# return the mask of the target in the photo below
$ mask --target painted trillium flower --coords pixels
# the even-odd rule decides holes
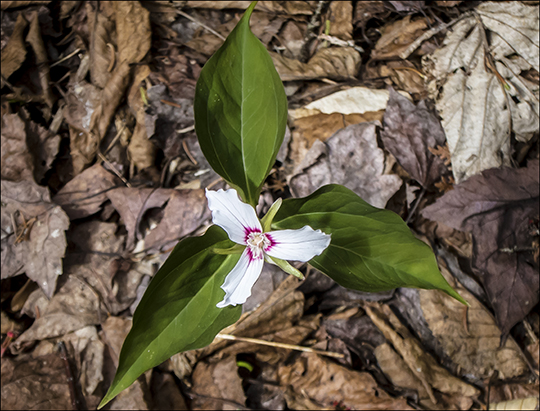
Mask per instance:
[[[227,253],[242,252],[240,259],[234,268],[230,271],[221,287],[225,292],[225,298],[216,306],[221,308],[231,305],[243,304],[251,294],[252,287],[261,274],[264,261],[276,264],[286,272],[303,278],[302,274],[284,260],[291,260],[305,262],[322,253],[330,243],[330,236],[319,230],[314,230],[308,226],[295,230],[269,231],[271,223],[281,204],[281,199],[277,200],[272,206],[266,216],[260,222],[253,207],[240,201],[235,189],[215,191],[206,190],[208,205],[212,213],[212,222],[226,231],[230,239],[238,245],[229,250],[221,250]]]

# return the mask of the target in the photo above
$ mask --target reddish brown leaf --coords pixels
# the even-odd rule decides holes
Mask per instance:
[[[432,220],[439,221],[455,229],[472,232],[474,241],[473,267],[482,279],[500,326],[505,335],[515,324],[523,319],[539,300],[538,293],[539,288],[538,263],[534,261],[533,242],[535,238],[530,231],[531,219],[538,219],[539,207],[539,160],[532,160],[526,168],[517,169],[505,168],[496,168],[487,170],[464,181],[423,211],[423,216]]]
[[[385,148],[393,154],[404,169],[426,189],[448,171],[441,158],[433,154],[429,149],[445,145],[446,138],[440,122],[435,114],[428,109],[423,100],[416,106],[408,99],[391,89],[390,96],[383,120],[384,129],[380,132]]]
[[[50,354],[34,359],[25,358],[18,360],[7,358],[2,359],[1,381],[2,385],[2,409],[23,410],[67,410],[72,409],[72,404],[64,363],[58,354]]]
[[[95,165],[86,170],[67,183],[57,194],[54,198],[54,202],[60,205],[72,220],[89,216],[99,211],[103,203],[108,199],[106,193],[110,189],[122,183],[114,174],[108,171],[99,164]]]

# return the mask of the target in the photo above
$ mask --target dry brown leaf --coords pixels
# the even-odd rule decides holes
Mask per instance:
[[[53,295],[55,289],[58,276],[62,274],[62,260],[64,256],[66,245],[65,232],[69,225],[69,219],[62,209],[51,202],[48,188],[38,186],[32,181],[22,181],[17,183],[1,180],[2,193],[1,224],[4,235],[1,241],[2,279],[24,273],[38,284],[49,298]]]
[[[111,76],[113,66],[111,64],[116,60],[114,11],[110,2],[99,2],[100,10],[93,11],[91,3],[86,4],[88,17],[89,31],[91,34],[89,54],[90,56],[90,72],[92,84],[102,89],[105,87]]]
[[[193,100],[179,97],[180,94],[175,94],[174,89],[180,85],[170,83],[166,86],[165,84],[159,84],[147,90],[147,97],[150,105],[145,110],[146,115],[145,122],[148,137],[152,139],[153,144],[163,150],[166,159],[172,159],[181,155],[185,154],[181,138],[177,130],[185,129],[194,125]],[[201,169],[210,169],[199,147],[198,150],[200,156],[196,155],[194,151],[192,153],[198,162],[203,159],[206,166],[201,165]],[[188,134],[187,141],[189,147],[189,137],[194,136],[194,132]],[[213,180],[217,179],[217,174],[214,174]],[[195,145],[199,144],[195,137]],[[165,101],[173,104],[163,103]]]
[[[96,135],[91,132],[91,120],[98,107],[100,99],[100,94],[99,89],[83,80],[78,82],[75,75],[70,80],[66,97],[66,101],[65,120],[69,126],[70,138],[70,149],[74,176],[78,175],[86,166],[92,162],[99,145],[99,141]]]
[[[130,81],[131,68],[128,63],[119,64],[102,91],[98,104],[92,116],[90,123],[90,128],[93,133],[98,135],[99,141],[104,137],[112,119],[120,102],[123,98]],[[97,151],[97,147],[93,154]]]
[[[194,370],[192,378],[193,384],[192,392],[201,395],[201,398],[195,395],[191,403],[191,409],[198,410],[205,410],[209,409],[220,410],[234,410],[239,408],[234,404],[238,404],[242,407],[245,406],[246,398],[242,386],[242,381],[238,374],[238,368],[235,356],[230,356],[225,359],[213,364],[205,361],[199,362]],[[211,397],[222,400],[216,400],[202,397],[202,396]]]
[[[411,370],[403,359],[392,347],[389,343],[385,343],[376,347],[374,351],[379,366],[383,372],[396,387],[406,388],[416,391],[418,395],[419,402],[428,409],[448,409],[439,403],[435,403],[430,399],[430,395],[424,386],[422,382]]]
[[[430,354],[426,352],[418,341],[398,319],[388,306],[374,303],[365,306],[367,314],[401,356],[411,371],[421,382],[428,394],[430,399],[435,403],[438,402],[432,389],[435,389],[443,393],[460,397],[469,397],[470,406],[472,403],[472,398],[477,396],[479,392],[476,388],[455,377],[437,363],[437,362]]]
[[[2,358],[1,379],[1,389],[2,409],[23,410],[45,410],[72,409],[72,405],[69,386],[66,375],[64,362],[56,352],[34,359],[26,357],[14,359],[10,358]]]
[[[58,337],[74,331],[79,330],[89,325],[101,324],[101,318],[106,318],[106,314],[102,310],[103,306],[100,303],[99,297],[92,288],[83,281],[71,275],[53,297],[48,302],[44,308],[40,309],[40,317],[35,320],[31,327],[24,332],[13,344],[17,350],[24,342],[33,341],[38,341],[50,338]],[[32,306],[29,311],[27,307],[35,298],[29,298],[25,307],[26,312],[34,310]],[[34,293],[40,293],[39,289]]]
[[[252,287],[251,294],[241,308],[243,312],[248,312],[254,310],[268,299],[268,298],[288,276],[285,272],[278,267],[270,264],[264,264],[262,274]]]
[[[20,68],[26,57],[26,53],[27,53],[23,36],[28,23],[21,12],[17,18],[13,32],[6,46],[1,53],[1,73],[4,78],[7,79],[16,71]],[[4,8],[5,3],[11,3],[2,1],[2,10]],[[10,2],[14,4],[19,2]],[[2,79],[2,85],[4,83]]]
[[[521,401],[533,397],[538,401],[539,385],[538,379],[536,382],[523,383],[515,382],[511,382],[504,384],[497,384],[491,385],[489,403],[490,401],[490,409],[496,409],[491,407],[498,403],[505,404],[514,404],[513,408],[509,406],[506,408],[497,408],[500,409],[519,409],[518,406]],[[534,408],[525,408],[533,410]]]
[[[222,330],[221,333],[245,337],[257,338],[266,334],[288,329],[302,317],[304,306],[304,294],[295,290],[300,283],[296,277],[288,276],[264,303],[255,310],[242,314],[241,318],[234,324]],[[193,366],[199,358],[206,357],[232,344],[229,340],[216,338],[210,345],[204,348],[177,354],[171,358],[173,369],[178,378],[184,378],[191,374]]]
[[[6,114],[2,116],[1,139],[1,178],[9,181],[33,180],[34,163],[32,156],[29,151],[27,146],[26,139],[25,124],[20,118],[18,114]]]
[[[30,0],[28,1],[2,1],[1,4],[1,9],[4,10],[11,8],[26,7],[24,6],[35,5],[45,5],[51,2],[49,1],[51,0]]]
[[[332,183],[341,184],[354,191],[367,202],[379,208],[384,208],[387,202],[403,183],[397,175],[385,175],[385,154],[377,145],[376,122],[352,125],[340,130],[324,143],[317,140],[301,163],[297,167],[289,183],[291,190],[295,196],[301,197],[309,195],[323,185]]]
[[[171,247],[178,240],[194,231],[205,221],[211,217],[210,212],[207,206],[204,190],[200,189],[192,190],[173,190],[163,213],[163,218],[157,227],[151,230],[145,238],[145,249],[163,250]]]
[[[148,138],[145,122],[146,114],[144,105],[141,94],[141,83],[147,78],[150,73],[150,69],[147,65],[137,66],[134,76],[133,82],[128,93],[128,103],[136,119],[136,125],[127,149],[131,160],[139,170],[154,166],[155,161],[156,147]]]
[[[104,378],[102,373],[104,360],[104,350],[105,346],[98,336],[97,330],[95,326],[88,326],[66,335],[62,339],[67,346],[73,347],[74,354],[69,357],[76,359],[80,376],[80,383],[85,395],[92,396],[98,385]]]
[[[501,379],[508,379],[522,375],[528,369],[519,348],[513,339],[507,339],[505,345],[500,348],[501,332],[494,318],[489,311],[451,275],[444,265],[440,264],[441,272],[446,279],[461,296],[471,305],[467,308],[451,297],[447,297],[437,290],[419,290],[420,301],[424,316],[433,334],[442,345],[445,352],[466,374],[478,379],[487,379],[497,370]]]
[[[257,10],[274,13],[281,13],[289,15],[311,15],[313,11],[309,2],[303,1],[289,1],[285,2],[265,1],[260,1],[257,5]],[[190,8],[206,8],[222,10],[223,9],[245,9],[252,3],[249,1],[220,1],[216,2],[202,1],[187,1],[186,6]]]
[[[388,61],[386,65],[379,67],[376,77],[389,77],[395,89],[407,91],[408,93],[417,95],[421,98],[425,97],[426,92],[425,87],[424,76],[421,71],[415,68],[414,64],[407,60],[402,60],[398,61]]]
[[[321,113],[296,119],[293,124],[294,126],[292,133],[290,146],[289,157],[294,164],[300,164],[309,150],[317,140],[324,142],[339,130],[350,125],[366,122],[375,121],[381,121],[384,114],[383,110],[382,111],[368,112],[361,114],[342,114],[338,113],[326,114]]]
[[[155,372],[152,375],[151,388],[153,403],[153,409],[160,410],[189,410],[172,374]]]
[[[339,81],[352,79],[357,75],[361,62],[361,58],[360,53],[353,48],[349,47],[337,48],[331,47],[319,50],[307,63],[303,63],[297,60],[293,60],[273,52],[270,53],[277,71],[282,81],[305,80],[321,79],[325,78]]]
[[[424,18],[415,20],[411,22],[411,16],[407,15],[404,19],[388,24],[381,29],[382,35],[377,42],[370,57],[375,60],[384,60],[396,58],[403,51],[415,40],[422,35],[427,28],[426,22]]]
[[[107,171],[101,164],[95,164],[71,180],[58,192],[54,198],[54,202],[62,207],[71,220],[87,217],[100,211],[102,205],[107,199],[106,192],[112,188],[121,184],[121,180],[111,172]]]
[[[146,211],[153,208],[161,208],[168,200],[175,190],[169,189],[135,188],[120,187],[106,192],[107,197],[112,203],[114,207],[119,213],[128,232],[126,250],[132,250],[135,245],[136,241],[142,239],[142,235],[139,229],[139,226]]]
[[[25,41],[29,42],[34,52],[36,63],[38,70],[42,96],[49,109],[46,113],[45,118],[48,120],[51,114],[50,110],[51,110],[56,100],[56,96],[52,93],[51,86],[50,71],[48,63],[49,63],[49,58],[41,35],[41,31],[39,23],[38,13],[37,11],[33,13],[28,34]]]
[[[17,322],[13,320],[2,310],[1,313],[1,319],[0,323],[1,329],[1,334],[6,334],[10,331],[13,331],[17,333],[17,334],[24,330],[24,324],[20,323]]]
[[[411,409],[404,398],[393,398],[385,392],[379,388],[373,377],[368,372],[359,372],[350,370],[329,360],[312,353],[302,353],[292,365],[280,365],[278,372],[280,385],[289,386],[298,394],[304,394],[311,400],[323,406],[335,408],[337,404],[350,409]]]
[[[38,124],[31,121],[26,122],[27,141],[29,148],[33,155],[34,165],[34,177],[36,182],[41,182],[50,168],[58,153],[61,139],[60,135],[55,134],[51,134],[51,132]]]
[[[128,232],[126,249],[131,251],[137,240],[143,239],[146,233],[141,232],[141,223],[147,210],[154,208],[160,208],[168,202],[161,220],[154,229],[149,232],[143,248],[161,248],[171,241],[176,240],[196,230],[210,215],[206,203],[203,190],[183,190],[139,188],[128,188],[122,187],[107,192],[107,196],[121,216]]]
[[[110,316],[101,324],[102,330],[100,333],[103,340],[108,345],[113,362],[117,365],[122,345],[130,330],[132,325],[132,319],[128,318]]]
[[[116,223],[107,223],[94,220],[77,225],[69,232],[68,237],[70,241],[76,248],[65,259],[65,272],[69,275],[73,275],[89,284],[99,297],[109,313],[115,315],[129,307],[135,300],[137,296],[137,289],[146,272],[135,266],[131,267],[129,263],[121,264],[121,258],[124,247],[125,235],[116,235],[117,227]]]
[[[149,17],[149,12],[137,1],[128,1],[124,2],[113,2],[114,7],[119,57],[118,65],[136,63],[141,61],[150,49],[151,41],[151,33]]]
[[[400,165],[423,187],[427,189],[444,174],[448,172],[447,165],[443,160],[432,151],[434,147],[439,147],[445,145],[445,134],[437,115],[429,109],[424,99],[416,105],[390,88],[390,98],[384,116],[383,124],[384,128],[380,133],[382,141],[386,149],[395,156]]]
[[[234,356],[241,353],[246,354],[251,353],[255,355],[258,361],[265,364],[276,365],[285,361],[293,351],[290,349],[279,348],[250,342],[236,341],[234,343],[216,353],[212,358],[216,360],[222,358],[229,356]],[[293,325],[285,329],[274,332],[269,332],[261,330],[264,334],[256,338],[265,341],[295,345],[300,346],[304,339],[319,328],[321,314],[303,316]],[[326,346],[318,348],[326,351]]]
[[[150,405],[147,400],[148,396],[146,384],[142,384],[139,379],[126,389],[119,393],[114,399],[110,406],[110,410],[150,410]]]
[[[352,22],[353,8],[352,1],[339,1],[330,3],[329,14],[330,27],[329,34],[344,40],[352,40],[353,27]]]
[[[499,403],[491,404],[489,409],[492,410],[534,410],[538,409],[539,403],[539,399],[536,395],[535,397],[531,397],[518,399]]]
[[[113,2],[116,27],[118,50],[118,60],[115,65],[115,69],[103,89],[99,104],[92,116],[90,128],[98,136],[99,140],[103,138],[130,82],[131,64],[138,63],[144,58],[151,46],[151,34],[149,12],[137,2],[133,1]]]

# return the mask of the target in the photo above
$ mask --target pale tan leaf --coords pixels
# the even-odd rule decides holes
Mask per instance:
[[[17,18],[13,32],[6,46],[2,51],[1,56],[1,72],[3,77],[7,79],[17,70],[20,68],[26,57],[26,53],[27,53],[23,36],[23,35],[28,23],[21,12]],[[2,8],[3,10],[6,3],[20,3],[18,2],[6,2],[2,1]]]

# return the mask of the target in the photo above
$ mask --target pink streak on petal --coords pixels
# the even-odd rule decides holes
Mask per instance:
[[[275,240],[270,234],[266,233],[265,235],[267,239],[268,241],[269,239],[270,244],[264,248],[264,252],[270,251],[274,246],[278,244]]]
[[[244,239],[244,243],[248,244],[247,243],[247,241],[250,234],[255,233],[261,233],[261,230],[257,228],[248,227],[244,227],[244,232],[245,234]]]

